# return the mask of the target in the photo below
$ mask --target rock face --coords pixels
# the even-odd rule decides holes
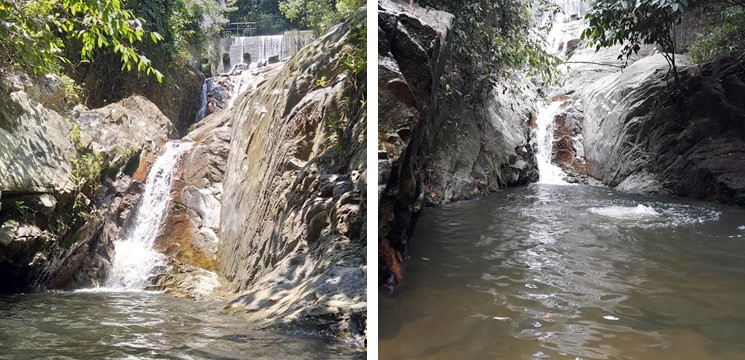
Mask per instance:
[[[381,281],[397,283],[401,276],[404,249],[413,232],[414,225],[424,205],[424,187],[423,146],[429,123],[434,116],[437,87],[448,56],[448,37],[454,18],[451,14],[417,8],[407,9],[416,13],[411,14],[404,11],[404,7],[390,1],[380,1],[378,14],[379,96],[378,158],[379,180],[379,216],[378,231],[379,275]]]
[[[741,62],[725,59],[681,69],[682,85],[677,97],[673,96],[675,89],[667,82],[667,63],[658,55],[637,61],[622,73],[606,76],[585,93],[585,145],[590,175],[601,179],[604,183],[629,191],[668,191],[679,195],[717,199],[724,202],[745,205],[745,105],[745,75]]]
[[[4,87],[2,91],[4,99],[0,105],[0,185],[6,196],[11,194],[29,192],[42,193],[56,191],[62,194],[70,194],[74,186],[71,162],[76,153],[73,143],[69,136],[73,126],[55,112],[47,109],[31,99],[24,91],[16,91]]]
[[[538,174],[530,141],[530,120],[535,114],[538,95],[532,83],[522,76],[515,76],[509,88],[499,85],[495,88],[475,95],[478,100],[474,103],[467,100],[457,93],[446,95],[438,104],[435,120],[432,124],[428,147],[427,201],[434,204],[473,197],[480,194],[496,191],[501,187],[527,184],[538,180]],[[447,73],[446,79],[458,82],[457,76],[453,73]],[[456,88],[467,88],[465,83]]]
[[[606,184],[629,192],[667,192],[685,196],[716,199],[727,203],[742,204],[745,185],[745,148],[742,123],[745,118],[743,107],[743,73],[737,61],[726,59],[704,64],[685,66],[689,59],[681,54],[676,56],[682,81],[680,90],[675,88],[672,75],[668,76],[668,63],[648,45],[630,59],[631,65],[621,71],[622,62],[617,59],[621,47],[604,48],[597,52],[580,46],[571,57],[563,88],[554,100],[565,101],[564,112],[558,116],[554,160],[568,171],[579,174],[583,171]],[[573,22],[565,25],[569,37],[578,42],[582,22]],[[580,136],[564,137],[569,133],[575,133],[578,127],[581,132]],[[572,128],[559,134],[561,125],[568,125]]]
[[[418,217],[424,206],[473,197],[509,185],[523,184],[538,178],[534,158],[529,142],[531,114],[535,111],[536,92],[533,85],[524,78],[514,78],[515,86],[508,89],[500,87],[475,92],[456,71],[457,58],[451,58],[449,52],[449,35],[455,18],[448,13],[404,5],[388,1],[379,1],[379,163],[379,276],[382,286],[394,288],[402,278],[402,263]]]
[[[217,287],[221,285],[218,275],[214,271],[219,240],[217,235],[219,231],[221,204],[223,200],[223,185],[232,134],[233,112],[222,110],[196,124],[196,128],[182,140],[195,143],[183,156],[176,172],[171,190],[170,206],[164,215],[162,227],[155,241],[156,248],[167,256],[171,266],[166,272],[160,274],[151,289],[158,290],[177,296],[196,299],[204,299],[212,296]],[[281,66],[267,67],[249,75],[243,74],[234,77],[222,76],[213,78],[216,88],[224,89],[224,104],[227,108],[230,99],[228,90],[238,86],[248,92],[256,91],[257,85],[276,75],[281,70]]]
[[[156,153],[167,138],[167,134],[176,134],[169,120],[159,112],[156,106],[140,97],[133,97],[101,109],[72,111],[74,119],[68,122],[57,113],[30,99],[22,87],[17,87],[13,81],[4,81],[0,86],[2,94],[0,117],[0,249],[0,270],[4,275],[0,283],[0,292],[6,292],[95,285],[107,273],[113,249],[111,244],[142,189],[129,178],[149,153]]]
[[[96,63],[84,64],[75,68],[70,75],[85,88],[87,105],[93,107],[100,108],[120,101],[135,94],[142,95],[158,107],[159,111],[171,120],[180,136],[185,135],[189,126],[195,122],[197,113],[199,111],[201,87],[205,80],[205,76],[191,66],[176,62],[153,65],[163,71],[165,79],[163,83],[158,83],[153,76],[135,72],[129,73],[124,76],[111,76],[111,67],[120,64],[117,56],[111,57],[103,56]],[[108,61],[110,65],[102,65]]]
[[[240,294],[230,302],[230,311],[239,311],[266,324],[291,324],[328,330],[340,336],[362,334],[366,321],[365,194],[366,115],[361,103],[365,88],[365,73],[353,77],[340,60],[366,45],[355,43],[360,35],[357,25],[365,26],[363,12],[351,20],[335,28],[292,58],[277,75],[260,86],[257,91],[238,99],[232,109],[233,133],[224,182],[216,271],[227,279],[227,288]]]

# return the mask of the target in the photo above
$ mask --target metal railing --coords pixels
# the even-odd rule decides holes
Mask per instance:
[[[223,27],[222,36],[223,37],[253,36],[256,34],[257,28],[257,22],[237,22],[227,24]]]

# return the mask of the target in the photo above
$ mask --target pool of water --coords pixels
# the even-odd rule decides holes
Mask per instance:
[[[288,333],[270,330],[258,330],[239,315],[225,315],[218,310],[222,304],[214,302],[198,302],[176,298],[161,294],[138,291],[126,292],[111,292],[86,291],[78,292],[0,295],[0,359],[312,359],[362,359],[366,355],[354,347],[317,334]]]
[[[507,189],[484,199],[452,204],[440,209],[425,209],[412,242],[404,285],[393,294],[380,294],[380,359],[745,359],[745,209],[670,197],[655,197],[624,194],[600,187],[533,184],[528,187]]]

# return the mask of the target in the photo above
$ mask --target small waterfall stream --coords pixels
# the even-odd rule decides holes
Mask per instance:
[[[565,175],[564,171],[552,162],[552,153],[554,137],[554,119],[561,106],[562,102],[555,101],[544,107],[539,111],[536,122],[536,127],[532,132],[532,140],[539,172],[539,183],[550,184],[568,184],[564,179]]]
[[[566,173],[558,166],[553,163],[554,120],[562,105],[563,101],[553,101],[539,109],[536,122],[536,127],[532,132],[531,136],[539,173],[539,183],[559,185],[570,184],[564,180]],[[555,4],[559,7],[560,11],[551,16],[553,23],[546,42],[547,50],[563,58],[567,49],[568,44],[572,37],[567,31],[567,23],[582,17],[589,7],[586,0],[554,0]]]
[[[213,82],[212,78],[207,78],[203,84],[201,88],[200,99],[200,105],[199,110],[196,116],[195,122],[199,122],[201,120],[206,116],[207,108],[207,95],[212,86],[212,82]]]
[[[135,213],[131,229],[123,236],[114,242],[116,254],[112,268],[105,285],[109,288],[135,290],[144,289],[155,267],[164,264],[164,256],[153,249],[153,245],[169,200],[172,181],[176,166],[182,154],[193,146],[189,141],[185,143],[172,141],[167,144],[164,152],[155,162],[150,170],[145,183],[145,189]]]

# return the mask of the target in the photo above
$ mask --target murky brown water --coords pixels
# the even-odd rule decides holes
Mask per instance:
[[[411,249],[404,286],[393,295],[380,294],[380,359],[745,359],[745,210],[721,205],[676,199],[623,195],[608,189],[579,186],[534,185],[522,188],[509,189],[482,200],[463,202],[440,209],[427,209],[421,219]]]

